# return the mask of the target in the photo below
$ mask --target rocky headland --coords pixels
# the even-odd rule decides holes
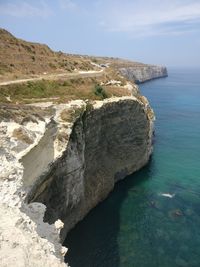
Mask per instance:
[[[159,78],[168,77],[167,68],[163,66],[147,65],[148,66],[133,67],[129,66],[131,67],[121,68],[119,69],[122,75],[126,77],[129,80],[139,84],[139,83],[143,83],[150,80]]]
[[[101,201],[105,199],[117,181],[139,169],[146,164],[152,151],[153,113],[146,99],[142,97],[127,97],[108,99],[91,103],[77,100],[64,105],[54,106],[55,112],[53,116],[41,119],[34,117],[35,121],[21,124],[13,121],[1,121],[1,172],[0,176],[1,206],[4,216],[0,221],[1,235],[1,256],[4,266],[10,266],[17,260],[21,266],[52,266],[61,266],[66,249],[61,246],[59,235],[61,229],[61,240],[65,238],[67,232],[95,206]],[[14,135],[17,131],[23,134],[23,138]],[[12,249],[12,253],[6,254]],[[28,253],[29,259],[25,258]],[[69,118],[68,114],[73,114]]]
[[[152,145],[154,114],[146,98],[140,94],[138,86],[133,82],[127,81],[127,78],[133,81],[134,71],[131,77],[130,61],[127,67],[128,77],[123,78],[118,72],[119,68],[118,60],[107,63],[111,59],[105,58],[98,58],[94,61],[106,62],[104,66],[91,62],[97,68],[102,68],[103,76],[97,80],[93,77],[88,81],[77,78],[76,82],[67,80],[56,82],[43,82],[36,86],[32,83],[28,83],[20,87],[2,87],[0,98],[1,102],[0,115],[0,209],[2,215],[0,219],[0,261],[2,267],[10,266],[29,267],[68,266],[64,262],[64,256],[68,249],[61,245],[68,232],[94,207],[100,202],[104,200],[113,189],[116,182],[141,168],[147,163],[152,152]],[[145,71],[141,71],[138,79],[143,81],[158,77],[164,70],[148,67]],[[94,88],[81,95],[83,89],[90,87],[95,84]],[[51,98],[51,86],[57,93],[57,97]],[[40,99],[39,90],[45,93],[45,98]],[[71,95],[73,91],[80,92],[80,100],[75,94]],[[11,96],[13,88],[17,91]],[[144,63],[139,65],[144,68]],[[37,95],[32,93],[36,91]]]

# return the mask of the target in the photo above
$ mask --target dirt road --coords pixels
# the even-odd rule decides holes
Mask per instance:
[[[57,74],[45,75],[45,74],[38,77],[32,78],[22,79],[9,81],[3,82],[0,83],[0,86],[3,86],[12,84],[16,84],[23,83],[31,81],[37,81],[45,79],[46,80],[56,80],[62,77],[63,78],[67,79],[76,78],[80,78],[95,77],[102,76],[104,72],[103,68],[102,70],[98,71],[83,71],[71,73],[63,73]]]

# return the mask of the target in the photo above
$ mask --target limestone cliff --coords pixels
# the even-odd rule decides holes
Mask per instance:
[[[0,263],[1,267],[15,266],[18,267],[40,267],[42,266],[49,267],[53,266],[58,267],[68,266],[62,262],[67,249],[61,246],[59,235],[60,231],[63,226],[62,222],[58,220],[52,225],[42,222],[46,208],[42,203],[32,203],[27,205],[24,200],[29,188],[35,185],[33,180],[28,186],[23,182],[23,177],[26,172],[22,163],[20,162],[24,155],[28,155],[30,151],[35,148],[48,130],[49,118],[32,117],[33,122],[31,121],[25,124],[19,123],[13,120],[11,121],[6,118],[0,124],[0,142],[1,146],[0,151],[0,209],[1,213],[0,220]],[[23,139],[21,134],[16,137],[13,133],[20,129],[19,133],[23,133]],[[33,172],[37,175],[37,170],[32,169]]]
[[[85,110],[75,122],[65,150],[62,155],[54,163],[37,181],[36,186],[30,192],[28,196],[28,202],[33,201],[44,203],[47,207],[47,211],[45,217],[46,221],[52,223],[60,218],[65,224],[63,236],[96,205],[101,201],[105,199],[114,186],[115,182],[121,179],[139,169],[146,164],[152,151],[152,112],[145,98],[139,99],[135,97],[125,97],[121,98],[116,98],[95,102],[88,111],[86,106]]]
[[[119,69],[122,75],[124,76],[131,81],[133,81],[137,83],[141,83],[154,79],[168,76],[167,69],[167,68],[162,66],[148,65],[143,65],[145,66],[135,67],[127,67],[121,68]]]
[[[38,117],[32,118],[30,122],[26,122],[21,125],[12,121],[1,122],[1,132],[0,191],[1,209],[6,217],[0,220],[1,236],[1,243],[0,258],[3,262],[2,267],[12,265],[16,258],[20,261],[18,266],[64,266],[63,259],[66,250],[59,242],[59,233],[64,223],[64,227],[61,233],[61,240],[65,237],[67,232],[95,206],[101,201],[106,198],[116,182],[144,166],[147,162],[152,151],[152,137],[154,116],[146,98],[137,93],[133,96],[107,99],[103,101],[72,101],[67,104],[54,105],[50,108],[55,110],[55,114],[44,118]],[[12,231],[7,230],[8,224]],[[44,213],[44,217],[46,222],[42,222]],[[10,254],[6,259],[6,253]],[[28,260],[25,255],[29,255]]]
[[[0,39],[3,47],[0,52],[1,70],[0,80],[7,82],[1,84],[0,107],[0,263],[1,267],[13,266],[18,267],[63,267],[68,265],[64,263],[64,256],[67,250],[61,244],[69,230],[100,202],[104,200],[113,189],[116,182],[143,167],[147,162],[152,152],[152,140],[154,115],[146,98],[140,95],[138,86],[130,81],[141,82],[160,77],[167,76],[167,70],[163,67],[153,66],[116,58],[94,57],[67,54],[54,52],[44,45],[24,41],[16,38],[4,30],[0,29]],[[29,83],[21,83],[24,78],[29,78]],[[18,62],[19,55],[24,62]],[[16,81],[16,77],[23,79]],[[94,100],[107,98],[101,101]],[[42,78],[46,79],[37,83]],[[125,79],[123,75],[131,81]]]

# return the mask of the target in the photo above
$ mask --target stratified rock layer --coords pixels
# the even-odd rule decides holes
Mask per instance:
[[[121,74],[131,81],[133,81],[137,83],[141,83],[154,79],[168,76],[167,69],[166,67],[161,66],[147,65],[143,65],[145,66],[136,67],[132,67],[120,68],[120,70]]]
[[[109,192],[113,189],[115,182],[134,172],[144,166],[147,162],[152,151],[152,124],[153,114],[145,98],[141,98],[143,102],[134,97],[115,98],[114,99],[96,102],[90,111],[85,111],[75,122],[67,147],[62,156],[54,164],[50,169],[48,173],[41,177],[41,181],[31,194],[28,201],[35,201],[44,203],[47,207],[45,219],[52,223],[58,219],[64,220],[65,226],[62,237],[65,237],[66,233],[94,207],[108,196]]]
[[[97,101],[92,103],[79,100],[72,101],[66,104],[55,105],[51,106],[55,113],[43,118],[36,116],[25,124],[22,118],[22,122],[6,120],[1,123],[0,139],[1,143],[0,164],[0,210],[2,215],[0,219],[0,262],[2,267],[15,266],[37,267],[66,266],[63,259],[67,249],[61,246],[59,234],[61,229],[61,240],[65,238],[68,231],[90,211],[93,207],[106,198],[116,182],[144,166],[147,162],[152,151],[153,113],[146,99],[136,92],[135,96],[112,98],[102,101]]]

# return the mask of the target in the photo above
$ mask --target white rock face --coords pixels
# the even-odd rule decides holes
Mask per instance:
[[[25,125],[22,125],[13,121],[4,121],[0,123],[0,140],[1,144],[0,153],[0,233],[0,266],[3,267],[17,266],[22,267],[30,267],[34,266],[38,267],[45,266],[43,267],[57,266],[55,267],[67,266],[63,261],[65,253],[67,249],[63,247],[60,242],[60,231],[63,225],[59,220],[52,225],[42,222],[46,208],[42,203],[32,203],[28,205],[23,201],[28,191],[34,184],[34,180],[39,171],[36,169],[34,170],[35,176],[31,184],[31,178],[26,185],[23,180],[25,172],[24,166],[20,161],[25,155],[29,154],[32,149],[34,150],[37,146],[47,130],[51,118],[45,118],[34,123],[30,122]],[[23,128],[25,133],[33,137],[32,145],[17,139],[13,134],[14,130],[19,128]],[[44,171],[41,167],[40,171]]]
[[[55,251],[55,247],[56,241],[58,246],[61,251],[60,254],[64,253],[58,241],[58,237],[59,231],[56,231],[56,228],[47,224],[45,226],[40,217],[40,222],[46,230],[49,236],[51,232],[51,241],[53,240],[54,244],[47,239],[46,235],[42,239],[38,234],[37,230],[39,223],[36,223],[23,213],[17,208],[12,208],[5,205],[0,205],[1,216],[0,223],[0,267],[9,267],[13,266],[20,267],[42,267],[40,266],[50,267],[54,266],[57,267],[64,267],[68,266],[61,261],[62,259],[60,255],[60,261],[57,255],[59,253]],[[36,208],[35,211],[37,213]]]
[[[101,201],[106,198],[113,189],[114,183],[141,168],[147,163],[152,152],[152,142],[153,122],[154,116],[152,111],[149,106],[148,101],[143,97],[126,97],[117,98],[110,98],[103,101],[95,101],[92,106],[91,110],[87,110],[76,122],[73,127],[66,149],[61,157],[58,158],[45,175],[41,177],[37,184],[28,196],[28,201],[35,201],[44,203],[47,207],[47,211],[44,218],[51,223],[58,219],[63,220],[65,225],[62,234],[62,239],[65,237],[66,233],[94,207]]]
[[[122,75],[131,81],[133,81],[137,83],[142,83],[146,81],[154,79],[168,76],[166,67],[160,66],[149,65],[145,65],[142,67],[132,67],[120,68],[120,71]]]
[[[140,168],[146,164],[152,151],[152,137],[154,116],[146,98],[138,95],[133,97],[112,98],[91,103],[78,100],[65,104],[53,106],[55,112],[52,117],[38,118],[36,122],[29,122],[22,125],[13,121],[1,122],[0,127],[0,211],[2,215],[0,219],[0,267],[12,266],[27,267],[48,267],[53,266],[58,267],[67,266],[64,262],[64,255],[68,250],[60,244],[60,236],[63,240],[67,232],[95,206],[106,197],[114,187],[114,183]],[[21,127],[26,138],[15,136],[12,132]],[[32,140],[29,144],[23,140]],[[48,223],[43,221],[44,217]]]

